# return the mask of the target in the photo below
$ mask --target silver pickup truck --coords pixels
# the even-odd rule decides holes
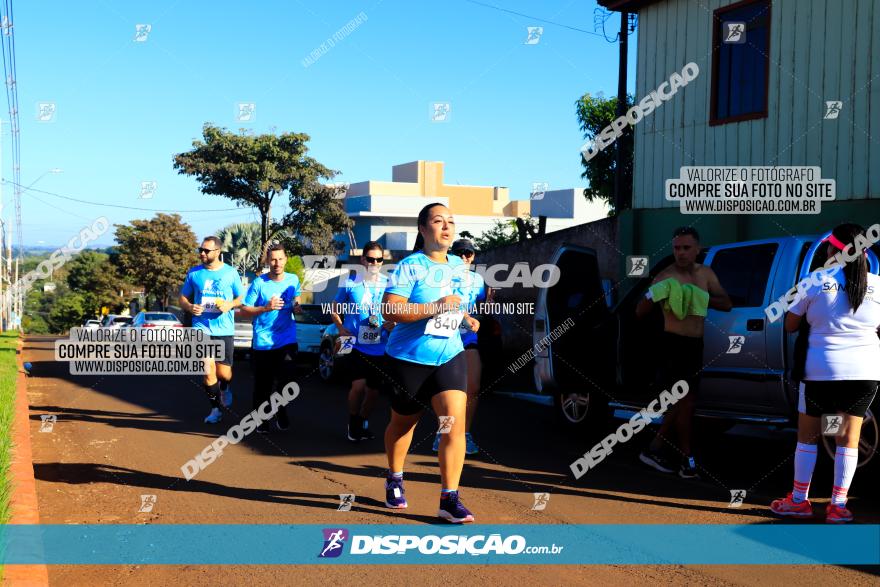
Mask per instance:
[[[654,264],[642,278],[624,278],[635,280],[633,287],[618,301],[609,307],[601,282],[595,250],[565,243],[556,251],[553,261],[560,269],[561,279],[552,287],[541,291],[536,305],[533,334],[536,351],[534,373],[535,385],[540,394],[552,396],[561,422],[573,428],[602,429],[611,413],[625,418],[648,404],[661,391],[655,383],[659,357],[658,346],[663,326],[662,313],[658,310],[642,321],[635,317],[635,309],[654,277],[674,260],[671,255]],[[709,311],[705,324],[703,370],[696,415],[716,419],[715,426],[725,428],[739,422],[786,426],[796,421],[799,382],[791,377],[796,334],[785,333],[782,319],[770,321],[765,309],[811,272],[825,263],[825,247],[817,246],[827,234],[764,239],[713,246],[703,251],[698,261],[712,267],[734,304],[730,312]],[[863,424],[860,466],[872,459],[880,445],[876,415],[880,415],[876,400]],[[878,274],[878,244],[869,253],[869,271]],[[560,324],[574,324],[560,337]]]

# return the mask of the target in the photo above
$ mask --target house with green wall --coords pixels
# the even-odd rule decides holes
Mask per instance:
[[[629,254],[670,254],[670,231],[681,225],[695,225],[705,245],[825,231],[844,220],[868,225],[880,221],[880,1],[866,0],[598,0],[606,9],[638,14],[635,93],[636,104],[691,61],[699,67],[699,75],[634,126],[634,161],[631,207],[619,215],[618,247]],[[822,176],[836,181],[836,199],[822,204],[820,214],[681,214],[678,203],[665,199],[665,181],[678,178],[682,166],[820,166]],[[727,42],[726,33],[735,30],[725,23],[743,23],[739,42]]]

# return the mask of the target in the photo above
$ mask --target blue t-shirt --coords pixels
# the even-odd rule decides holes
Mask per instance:
[[[400,296],[407,299],[409,303],[430,303],[448,295],[452,295],[461,285],[465,268],[462,260],[454,255],[447,255],[447,263],[437,263],[430,260],[423,252],[416,252],[403,259],[397,266],[391,276],[391,283],[385,293]],[[396,324],[389,337],[386,347],[386,353],[395,358],[426,365],[439,365],[447,362],[464,350],[458,329],[450,338],[424,333],[430,317],[413,322]]]
[[[359,313],[346,312],[343,321],[343,326],[351,332],[356,338],[355,349],[371,356],[379,356],[384,354],[388,336],[388,330],[382,327],[384,321],[379,310],[385,289],[388,283],[388,278],[379,274],[377,281],[373,283],[365,283],[360,275],[354,279],[349,279],[338,291],[334,301],[339,303],[358,306]],[[377,317],[374,325],[370,324],[369,319],[372,314]]]
[[[486,297],[485,284],[483,277],[478,273],[474,272],[469,272],[471,276],[467,276],[458,289],[454,293],[462,298],[462,303],[469,313],[477,313],[475,306],[478,302],[485,301]],[[466,346],[473,343],[477,343],[478,337],[477,333],[470,330],[461,330],[462,345]]]
[[[295,299],[301,292],[299,276],[285,272],[281,281],[274,281],[267,272],[254,279],[249,288],[244,300],[244,305],[251,306],[265,306],[274,295],[283,299],[284,305],[280,310],[274,310],[260,314],[253,319],[253,335],[252,348],[256,350],[266,350],[278,348],[297,342],[296,331],[296,323],[292,313]]]
[[[203,306],[203,311],[201,315],[192,317],[192,326],[206,331],[213,336],[234,336],[234,311],[220,312],[216,305],[216,300],[226,300],[230,301],[242,295],[244,291],[240,276],[234,268],[223,263],[217,270],[209,270],[201,265],[190,269],[181,288],[180,294],[189,299],[191,303]]]

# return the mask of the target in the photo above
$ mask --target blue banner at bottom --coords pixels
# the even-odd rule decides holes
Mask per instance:
[[[755,564],[790,565],[811,564],[880,565],[880,525],[852,525],[846,526],[767,524],[745,525],[480,525],[466,526],[372,525],[14,525],[0,526],[0,564],[83,564],[136,565],[201,564],[221,565],[248,564],[278,565],[303,564]]]

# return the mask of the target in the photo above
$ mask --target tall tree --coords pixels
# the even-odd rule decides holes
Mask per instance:
[[[118,244],[118,263],[124,273],[134,282],[144,287],[146,295],[152,294],[161,301],[163,309],[167,305],[169,297],[175,295],[183,281],[189,268],[197,264],[198,260],[195,250],[197,246],[196,236],[190,226],[182,221],[180,215],[157,213],[155,217],[149,220],[134,220],[128,225],[116,225],[115,239]]]
[[[581,177],[589,182],[589,187],[584,189],[584,195],[588,201],[606,200],[614,213],[614,183],[616,164],[616,144],[611,144],[587,160],[581,155],[581,162],[584,169]],[[601,93],[595,97],[585,94],[576,103],[576,112],[581,131],[586,141],[592,141],[616,118],[617,98],[605,99]],[[632,191],[633,139],[632,128],[627,124],[622,135],[616,139],[624,150],[623,155],[624,166],[621,187],[625,194]],[[627,108],[633,105],[633,96],[627,95]]]
[[[292,253],[337,254],[341,245],[344,249],[343,241],[335,241],[335,235],[348,232],[353,223],[342,207],[339,187],[323,185],[315,181],[299,186],[290,192],[289,202],[290,212],[283,218],[282,225],[283,229],[278,234],[281,240]]]
[[[319,180],[330,180],[338,173],[307,155],[309,135],[302,133],[248,135],[205,124],[203,128],[203,140],[194,141],[192,150],[174,156],[174,167],[179,173],[194,176],[200,183],[202,193],[223,196],[242,206],[252,206],[260,213],[261,246],[265,247],[273,232],[270,220],[271,206],[276,197],[285,192],[289,193],[291,212],[285,218],[284,226],[294,230],[294,240],[305,238],[322,243],[333,239],[332,232],[341,226],[343,231],[350,223],[337,198],[341,188],[322,185]]]

